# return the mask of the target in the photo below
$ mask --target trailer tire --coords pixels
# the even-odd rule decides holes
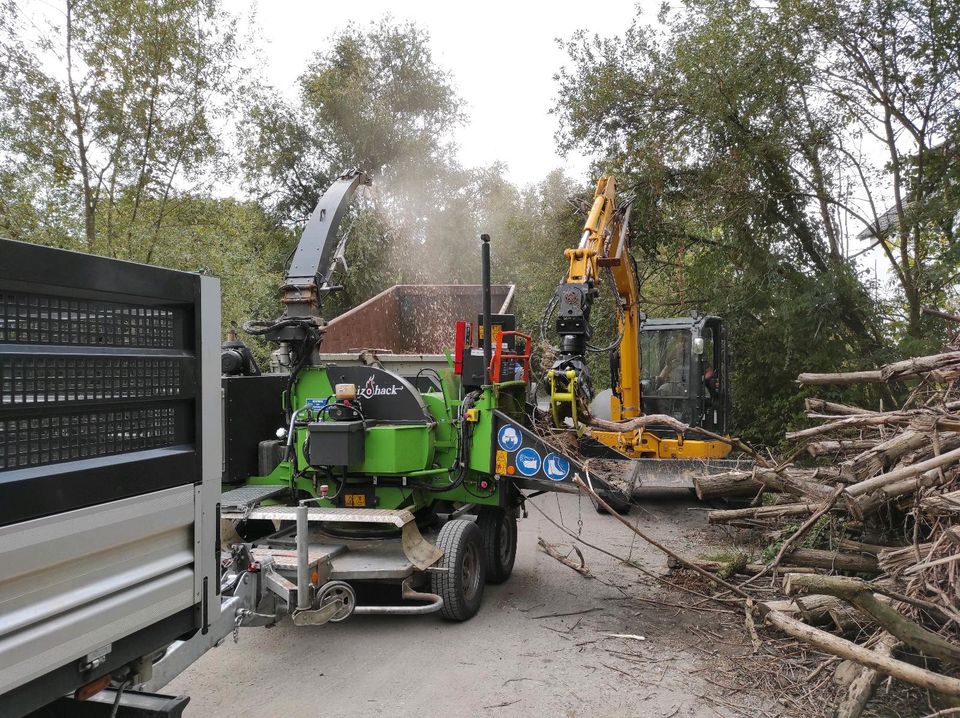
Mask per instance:
[[[473,521],[457,519],[444,524],[438,535],[437,546],[444,553],[439,566],[445,570],[431,574],[432,591],[443,599],[442,616],[448,620],[466,621],[477,613],[482,601],[486,571],[484,543],[480,530]]]
[[[487,583],[498,584],[505,582],[511,574],[514,566],[517,548],[517,521],[513,512],[497,507],[484,507],[479,510],[476,523],[483,537]]]

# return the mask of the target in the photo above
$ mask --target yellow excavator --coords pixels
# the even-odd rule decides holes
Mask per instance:
[[[660,474],[682,475],[685,466],[721,468],[731,446],[702,432],[726,436],[729,411],[726,332],[720,317],[697,314],[681,318],[649,319],[640,311],[638,277],[634,258],[630,252],[628,231],[631,203],[616,204],[614,177],[600,177],[578,246],[564,250],[570,267],[547,308],[541,329],[555,312],[559,346],[551,369],[546,373],[552,421],[557,428],[576,428],[581,436],[589,424],[589,434],[602,447],[626,458],[669,463]],[[598,347],[592,344],[591,310],[606,282],[613,288],[616,299],[618,336],[610,346]],[[610,354],[611,389],[595,394],[586,359],[590,351]]]

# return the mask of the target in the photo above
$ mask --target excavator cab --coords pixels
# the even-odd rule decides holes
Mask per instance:
[[[696,438],[694,427],[701,427],[717,434],[726,434],[729,409],[726,332],[722,321],[719,317],[696,314],[688,318],[645,319],[640,326],[641,390],[643,413],[669,415],[692,427],[689,438]],[[648,430],[653,433],[674,434],[669,428],[658,429],[655,425]]]

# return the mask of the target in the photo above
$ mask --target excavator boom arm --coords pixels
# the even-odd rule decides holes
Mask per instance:
[[[598,182],[593,202],[577,247],[564,250],[569,263],[567,276],[557,289],[559,312],[557,330],[560,337],[560,350],[554,369],[558,374],[553,375],[551,385],[554,397],[572,397],[578,390],[584,399],[592,398],[592,388],[585,362],[587,343],[591,335],[590,316],[593,303],[599,295],[602,282],[600,268],[610,268],[617,299],[621,310],[619,331],[622,337],[617,355],[619,368],[615,377],[611,412],[615,421],[640,416],[639,298],[636,271],[627,245],[630,205],[619,209],[616,205],[614,178],[604,176]],[[559,424],[565,417],[577,415],[573,400],[564,398],[571,405],[568,410],[560,410],[559,399],[553,398],[554,420]]]

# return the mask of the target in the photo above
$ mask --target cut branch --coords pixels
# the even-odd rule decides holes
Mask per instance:
[[[767,613],[765,617],[766,623],[823,651],[874,669],[882,673],[932,691],[960,698],[960,680],[939,674],[887,656],[821,630],[810,626],[781,612],[775,610]]]

